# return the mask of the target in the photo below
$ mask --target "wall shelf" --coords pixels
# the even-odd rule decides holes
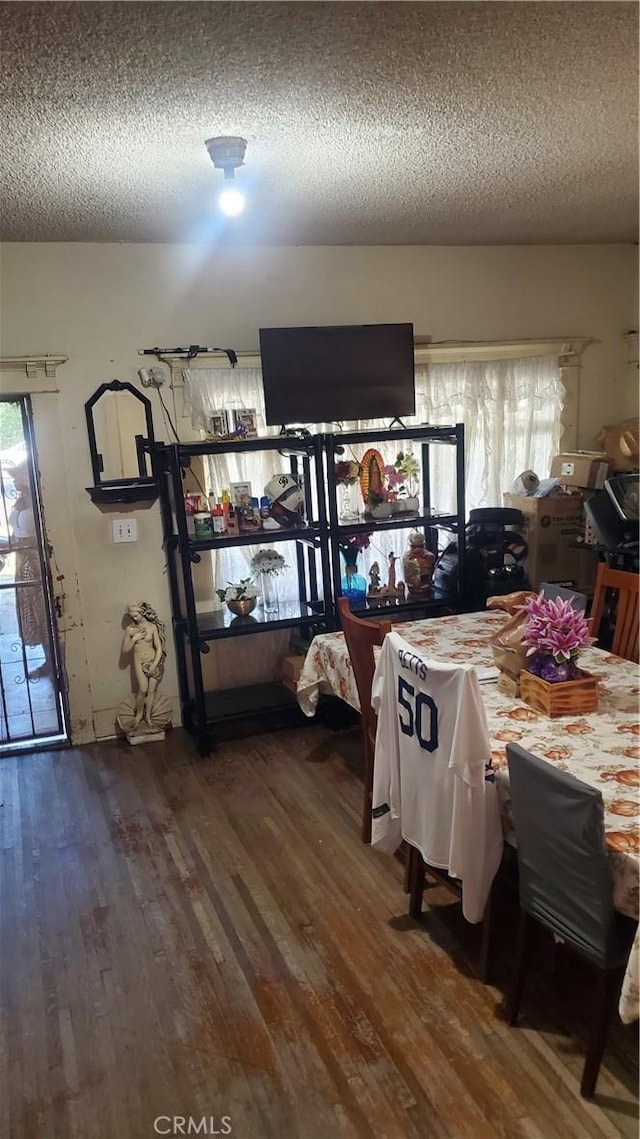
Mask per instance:
[[[90,496],[92,502],[97,505],[106,505],[122,503],[131,504],[138,502],[151,502],[158,498],[159,492],[158,481],[153,478],[146,480],[140,480],[133,483],[127,481],[120,485],[113,481],[109,483],[85,488]]]

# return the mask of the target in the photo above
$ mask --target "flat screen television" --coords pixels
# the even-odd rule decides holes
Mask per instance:
[[[270,328],[259,329],[260,348],[267,424],[276,425],[335,422],[365,418],[391,418],[415,413],[415,382],[413,324],[395,324]]]

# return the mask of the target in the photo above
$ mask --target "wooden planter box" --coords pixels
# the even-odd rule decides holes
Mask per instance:
[[[550,683],[527,671],[521,671],[520,676],[520,695],[522,700],[536,710],[551,718],[571,715],[576,716],[596,711],[598,706],[598,679],[590,675],[571,681]]]

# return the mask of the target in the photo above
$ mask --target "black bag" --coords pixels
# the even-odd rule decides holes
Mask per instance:
[[[522,534],[506,527],[524,528],[525,521],[521,511],[510,508],[479,508],[471,511],[465,529],[466,544],[463,605],[470,610],[484,608],[487,597],[529,588],[524,562],[528,548]],[[435,598],[444,599],[457,595],[458,545],[454,540],[441,554],[434,569],[433,584]]]

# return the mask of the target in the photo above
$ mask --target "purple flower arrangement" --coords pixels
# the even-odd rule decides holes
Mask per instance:
[[[524,631],[523,641],[527,647],[527,656],[531,658],[527,670],[551,683],[577,679],[584,675],[577,665],[576,660],[581,649],[593,643],[595,638],[591,637],[584,614],[576,610],[569,600],[549,600],[540,594],[529,599],[519,610],[527,615],[528,621]]]

